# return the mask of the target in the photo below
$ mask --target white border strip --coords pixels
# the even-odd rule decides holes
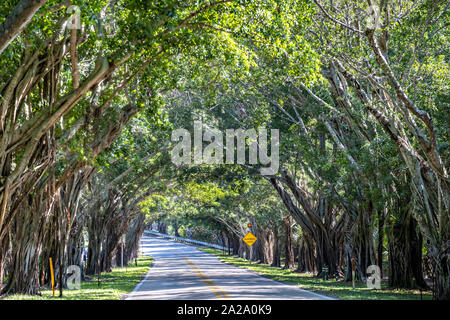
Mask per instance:
[[[195,240],[186,238],[178,237],[166,234],[159,233],[154,231],[146,230],[145,229],[144,233],[159,236],[166,238],[172,239],[184,242],[206,246],[222,250],[227,250],[230,248],[222,246],[205,242]]]

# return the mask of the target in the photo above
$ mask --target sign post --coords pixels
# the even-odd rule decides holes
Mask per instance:
[[[257,239],[251,232],[248,232],[244,238],[243,239],[244,242],[248,245],[250,249],[249,262],[251,263],[252,256],[252,252],[251,247]],[[251,226],[250,223],[249,226]]]
[[[328,272],[329,272],[327,264],[326,266],[325,264],[322,268],[322,276],[324,281],[327,280],[328,280]]]

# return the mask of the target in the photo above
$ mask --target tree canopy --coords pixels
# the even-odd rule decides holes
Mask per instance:
[[[88,249],[88,260],[83,277],[110,270],[120,259],[120,237],[126,236],[125,262],[129,263],[138,253],[139,240],[147,226],[157,226],[160,231],[226,245],[235,254],[248,257],[280,268],[283,258],[285,267],[320,275],[324,266],[343,281],[351,280],[351,260],[356,258],[357,280],[366,280],[368,266],[377,265],[388,277],[390,287],[429,289],[430,285],[437,299],[450,299],[450,256],[449,105],[448,2],[443,0],[398,1],[240,0],[170,0],[158,1],[128,0],[60,1],[15,0],[0,3],[0,289],[4,293],[36,294],[49,281],[48,258],[53,256],[61,295],[65,286],[67,265],[82,265],[82,251]],[[175,165],[170,156],[177,142],[171,138],[175,129],[185,129],[194,137],[196,120],[203,124],[202,138],[210,128],[224,133],[229,129],[278,129],[279,146],[269,134],[268,145],[279,147],[279,165],[272,175],[261,174],[262,158],[255,162]],[[249,225],[260,241],[249,249],[242,241]],[[252,141],[246,139],[245,159],[250,159]]]

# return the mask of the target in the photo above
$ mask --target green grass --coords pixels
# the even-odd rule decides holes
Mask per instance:
[[[11,295],[4,298],[4,300],[119,300],[121,296],[132,291],[135,286],[139,283],[148,271],[153,260],[151,257],[141,257],[137,259],[137,267],[134,262],[127,267],[119,268],[114,268],[110,273],[102,273],[100,278],[101,282],[98,287],[97,277],[93,277],[91,281],[81,282],[81,290],[71,290],[65,289],[63,292],[63,297],[59,297],[59,290],[57,289],[55,293],[55,297],[52,296],[52,290],[50,289],[41,290],[42,296],[18,295]]]
[[[239,267],[249,269],[261,275],[274,280],[300,286],[303,289],[344,300],[421,300],[420,290],[399,290],[387,288],[387,284],[383,282],[380,290],[368,289],[365,283],[357,283],[354,290],[352,284],[341,281],[337,281],[333,279],[324,281],[310,274],[302,273],[297,273],[291,270],[287,270],[263,264],[259,264],[255,262],[250,263],[246,260],[233,256],[224,255],[222,251],[214,249],[204,248],[200,248],[200,250],[217,256],[222,261],[226,263],[235,265]],[[425,300],[432,300],[432,292],[423,292],[421,297]]]

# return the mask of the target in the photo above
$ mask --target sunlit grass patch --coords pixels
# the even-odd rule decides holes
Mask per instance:
[[[222,251],[214,249],[205,248],[201,248],[202,251],[216,255],[221,261],[254,271],[261,275],[269,278],[273,280],[298,285],[303,289],[326,295],[340,299],[345,300],[420,300],[421,298],[425,300],[432,300],[432,292],[422,292],[422,298],[419,290],[398,290],[388,288],[386,283],[383,282],[380,290],[369,289],[365,283],[357,283],[354,290],[351,283],[340,281],[334,279],[324,280],[318,279],[315,275],[303,273],[297,273],[294,271],[271,266],[254,262],[250,263],[247,260],[233,256],[224,255]]]
[[[100,287],[98,284],[97,277],[93,277],[91,281],[81,282],[81,290],[71,290],[65,289],[63,292],[63,297],[59,297],[59,290],[56,290],[54,298],[52,295],[52,289],[41,290],[41,296],[19,295],[11,295],[4,298],[6,300],[119,300],[121,296],[132,291],[135,286],[141,281],[143,277],[148,271],[153,260],[151,257],[141,257],[137,259],[137,265],[133,262],[128,267],[118,268],[114,268],[110,273],[102,273],[100,279]]]

